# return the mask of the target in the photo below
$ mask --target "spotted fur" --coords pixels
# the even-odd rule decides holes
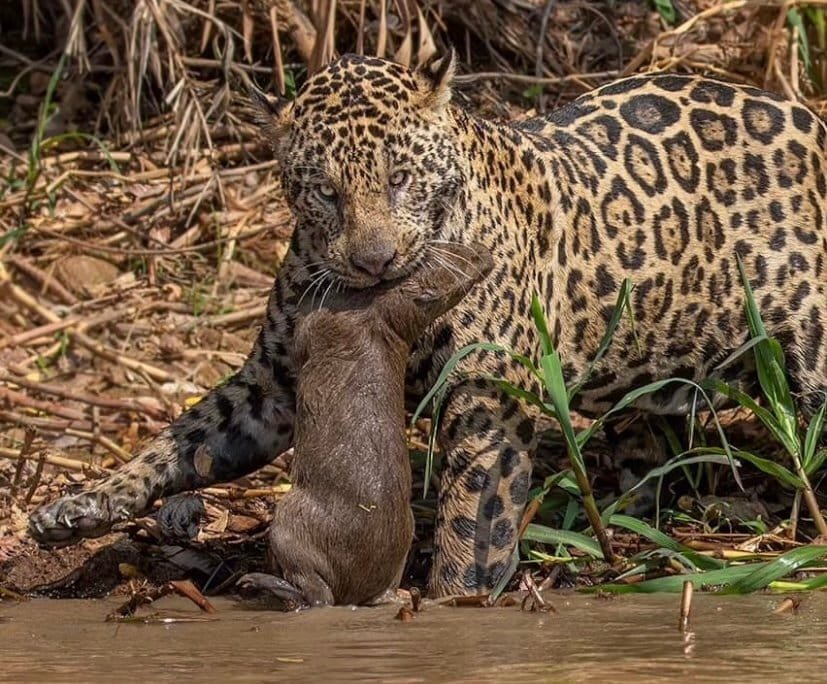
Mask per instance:
[[[705,378],[747,335],[736,255],[742,258],[770,332],[784,341],[794,390],[816,405],[827,386],[827,347],[824,343],[827,237],[827,128],[807,107],[754,88],[688,75],[637,76],[599,88],[550,115],[513,125],[482,120],[450,105],[451,59],[415,72],[379,59],[344,56],[310,78],[292,105],[275,107],[263,126],[283,164],[283,182],[298,223],[291,250],[275,284],[261,334],[246,364],[226,386],[212,391],[118,473],[84,493],[48,505],[31,517],[34,536],[53,543],[102,532],[116,521],[146,510],[155,497],[239,476],[261,466],[291,444],[294,395],[290,354],[293,312],[302,296],[322,300],[327,289],[341,283],[360,288],[404,275],[429,260],[438,261],[445,242],[482,241],[497,261],[491,276],[419,340],[408,369],[408,395],[413,403],[423,395],[452,351],[474,340],[494,341],[523,352],[538,348],[530,311],[532,293],[540,295],[569,381],[579,380],[596,352],[624,277],[633,280],[634,327],[625,317],[610,349],[580,392],[578,410],[599,415],[629,389],[663,377]],[[532,389],[534,381],[521,366],[496,353],[481,351],[467,359],[464,375],[450,389],[439,436],[445,455],[430,589],[436,594],[477,592],[491,588],[508,563],[529,486],[537,416],[481,379],[486,373]],[[684,415],[692,400],[691,392],[672,386],[639,401],[640,408],[656,414]],[[753,375],[747,366],[730,366],[723,372],[749,390]]]

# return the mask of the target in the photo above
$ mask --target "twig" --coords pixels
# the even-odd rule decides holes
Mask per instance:
[[[74,305],[78,303],[78,299],[51,276],[27,261],[22,257],[15,255],[9,255],[6,258],[9,263],[19,270],[33,278],[46,290],[50,290],[64,303],[70,305]]]
[[[688,580],[684,582],[680,606],[679,624],[678,627],[679,631],[686,633],[689,629],[689,625],[692,605],[693,591],[694,587],[692,581]]]
[[[93,431],[89,432],[67,427],[66,432],[67,435],[76,436],[94,443],[100,444],[104,448],[115,456],[116,459],[122,463],[126,463],[131,460],[132,454],[122,448],[105,436]]]
[[[82,411],[65,406],[57,405],[52,402],[37,399],[30,397],[25,394],[0,386],[0,400],[4,399],[13,405],[24,407],[51,414],[67,420],[84,424],[88,422],[91,426],[90,418]],[[112,430],[117,429],[117,423],[108,421],[105,423],[106,429]],[[4,412],[0,411],[0,415],[4,415]]]
[[[10,493],[12,499],[16,498],[18,486],[22,477],[22,471],[27,457],[29,453],[36,434],[33,429],[26,429],[24,437],[24,441],[19,453],[13,481],[11,486]]]
[[[173,380],[175,376],[157,367],[141,362],[108,349],[95,340],[76,330],[77,331],[67,331],[74,340],[93,353],[109,361],[123,366],[131,370],[144,372],[154,379],[164,382]],[[0,276],[0,289],[5,289],[14,301],[35,312],[49,322],[57,322],[61,319],[57,315],[41,306],[36,300],[9,280],[4,280]]]
[[[287,493],[291,488],[291,484],[282,484],[267,488],[250,488],[246,489],[232,488],[220,488],[214,487],[203,489],[203,493],[218,498],[231,500],[246,499],[280,495]]]
[[[478,72],[470,74],[457,75],[454,79],[454,83],[461,85],[474,84],[481,80],[505,80],[523,83],[543,85],[560,85],[587,80],[606,80],[615,78],[621,73],[617,70],[606,70],[606,71],[577,74],[572,74],[556,77],[540,77],[533,75],[498,71]]]
[[[77,472],[90,473],[97,475],[107,474],[110,470],[87,463],[78,460],[46,453],[41,456],[47,464],[56,466]],[[39,457],[28,455],[23,456],[19,451],[5,447],[0,447],[0,457],[15,460],[22,458],[26,460],[38,460]]]
[[[113,321],[124,316],[135,314],[133,309],[114,309],[92,318],[85,316],[72,316],[50,323],[32,328],[12,336],[0,339],[0,349],[7,347],[17,347],[42,337],[49,337],[60,331],[76,326],[82,326],[85,331]]]
[[[166,416],[164,412],[154,407],[141,403],[140,399],[119,399],[93,395],[70,390],[64,387],[31,381],[24,378],[19,378],[6,375],[0,375],[0,382],[11,383],[30,390],[60,397],[65,399],[77,401],[95,406],[118,410],[132,411],[148,415],[154,419],[163,420]]]

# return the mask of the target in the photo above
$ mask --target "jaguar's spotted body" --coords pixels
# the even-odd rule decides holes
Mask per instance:
[[[116,521],[146,510],[154,497],[235,477],[259,467],[291,444],[294,395],[290,356],[292,313],[301,294],[340,281],[358,288],[403,275],[427,260],[438,260],[443,241],[482,241],[497,261],[490,278],[420,339],[408,370],[408,397],[418,400],[453,350],[476,339],[497,342],[525,352],[537,349],[529,305],[533,291],[541,296],[570,380],[581,376],[595,352],[625,276],[633,279],[635,326],[624,321],[609,351],[580,395],[582,412],[601,413],[624,391],[653,379],[677,376],[701,379],[745,340],[746,332],[736,254],[742,258],[771,332],[785,340],[795,390],[810,397],[827,388],[827,346],[823,345],[827,246],[827,128],[805,107],[755,89],[692,76],[662,75],[630,78],[595,90],[550,116],[510,126],[477,119],[449,104],[451,65],[414,72],[382,60],[344,56],[310,79],[293,106],[275,111],[267,127],[284,162],[284,184],[298,222],[290,252],[272,291],[266,323],[248,361],[231,382],[188,411],[119,473],[89,491],[46,506],[33,516],[31,530],[42,540],[60,541],[98,533]],[[481,592],[495,583],[512,550],[529,484],[536,415],[478,379],[456,383],[444,411],[440,440],[445,453],[431,590],[436,594]],[[522,369],[500,356],[480,352],[465,364],[471,374],[497,374],[523,386],[532,383]],[[688,409],[688,394],[659,393],[641,404],[652,413],[680,414]],[[749,384],[748,369],[728,369]]]

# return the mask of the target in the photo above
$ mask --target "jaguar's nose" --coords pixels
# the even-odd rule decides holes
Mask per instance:
[[[388,269],[391,264],[397,256],[397,250],[392,244],[379,244],[369,245],[349,255],[351,264],[357,270],[377,278],[381,277]]]

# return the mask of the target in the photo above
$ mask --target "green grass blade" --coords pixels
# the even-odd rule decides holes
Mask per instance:
[[[701,554],[679,543],[662,532],[654,528],[643,521],[628,515],[616,514],[609,518],[609,524],[629,530],[651,541],[660,547],[682,555],[699,569],[706,570],[713,570],[725,567],[725,562]]]
[[[629,392],[606,413],[595,422],[602,425],[608,417],[628,407],[641,397],[658,390],[670,384],[683,384],[694,388],[700,393],[712,416],[717,432],[731,465],[733,477],[740,488],[743,489],[743,485],[736,467],[734,457],[713,404],[704,388],[699,384],[684,378],[671,378],[653,382]]]
[[[523,389],[514,385],[507,380],[503,378],[495,376],[484,375],[480,378],[487,382],[496,386],[508,395],[526,402],[531,405],[534,405],[545,411],[547,405],[542,399],[532,392]]]
[[[805,590],[813,590],[820,589],[827,586],[827,573],[822,573],[806,580],[801,583]]]
[[[781,579],[796,571],[807,564],[827,556],[827,545],[812,545],[796,548],[755,569],[747,575],[730,584],[723,592],[729,594],[746,594],[766,588],[771,582]]]
[[[602,518],[607,522],[614,515],[616,510],[622,507],[635,491],[641,488],[651,479],[660,479],[673,470],[699,463],[709,463],[725,465],[733,465],[728,456],[721,449],[721,455],[709,451],[700,454],[694,449],[669,459],[666,463],[651,470],[639,481],[624,493],[603,511]]]
[[[554,350],[553,345],[549,331],[546,317],[537,295],[535,293],[532,298],[531,307],[531,311],[540,339],[541,351],[543,356],[551,354]]]
[[[435,395],[434,406],[432,414],[431,428],[428,437],[428,448],[425,460],[424,478],[423,485],[423,498],[427,497],[431,478],[433,470],[433,461],[437,446],[436,442],[437,440],[438,429],[441,419],[441,413],[446,386],[444,384]],[[411,424],[415,422],[416,418],[415,416]]]
[[[748,462],[763,472],[771,476],[780,482],[797,489],[801,487],[802,483],[798,477],[788,469],[776,462],[768,459],[763,458],[749,452],[738,450],[733,450],[732,454],[738,459]],[[701,447],[693,451],[693,453],[724,454],[723,450],[717,447]]]
[[[782,430],[788,436],[785,443],[794,449],[790,452],[795,459],[801,455],[797,437],[797,424],[795,407],[785,373],[785,363],[783,351],[779,342],[773,338],[769,338],[754,347],[754,352],[759,383]],[[738,255],[737,262],[745,293],[745,307],[750,335],[753,337],[768,336],[755,300],[742,260]]]
[[[819,442],[822,436],[825,413],[827,409],[827,400],[825,400],[810,421],[807,428],[804,444],[804,451],[802,457],[802,465],[805,471],[808,475],[814,473],[824,458],[817,458]],[[820,461],[817,465],[816,461]]]
[[[807,30],[802,17],[798,9],[794,7],[787,11],[787,23],[792,27],[797,29],[799,45],[799,53],[802,61],[809,76],[813,77],[813,64]]]
[[[567,530],[554,529],[538,524],[530,523],[527,527],[523,536],[524,540],[556,545],[561,544],[574,547],[594,558],[599,559],[604,558],[600,545],[595,539],[586,535]]]
[[[556,351],[542,357],[541,362],[545,384],[549,400],[554,408],[555,415],[560,425],[570,458],[574,460],[576,467],[585,473],[586,469],[578,439],[571,422],[567,388],[563,376],[562,365],[559,355]]]
[[[752,337],[729,355],[713,369],[716,372],[720,372],[732,364],[745,354],[750,351],[756,346],[769,338],[765,335],[759,335],[761,336]]]
[[[624,311],[632,312],[630,297],[632,290],[632,282],[629,278],[625,278],[621,285],[615,307],[597,351],[595,355],[589,364],[581,380],[569,390],[569,400],[579,392],[583,385],[591,376],[596,366],[605,354],[609,347],[614,337]]]
[[[411,422],[415,422],[434,398],[462,360],[474,352],[480,350],[497,352],[507,354],[531,370],[535,375],[539,376],[539,372],[531,361],[524,356],[515,353],[502,345],[483,342],[478,342],[467,345],[454,353],[444,366],[433,386],[418,405]]]
[[[772,434],[775,439],[790,453],[796,453],[798,449],[798,441],[795,434],[791,434],[779,421],[776,415],[760,405],[751,397],[745,393],[715,378],[710,378],[700,383],[705,387],[710,388],[716,392],[721,394],[753,413]]]
[[[708,587],[716,587],[730,585],[740,580],[754,572],[766,563],[759,562],[704,572],[680,574],[648,580],[632,584],[608,583],[582,590],[586,592],[593,592],[600,591],[619,594],[634,593],[680,593],[683,589],[683,585],[686,580],[692,582],[694,588],[699,590]]]

